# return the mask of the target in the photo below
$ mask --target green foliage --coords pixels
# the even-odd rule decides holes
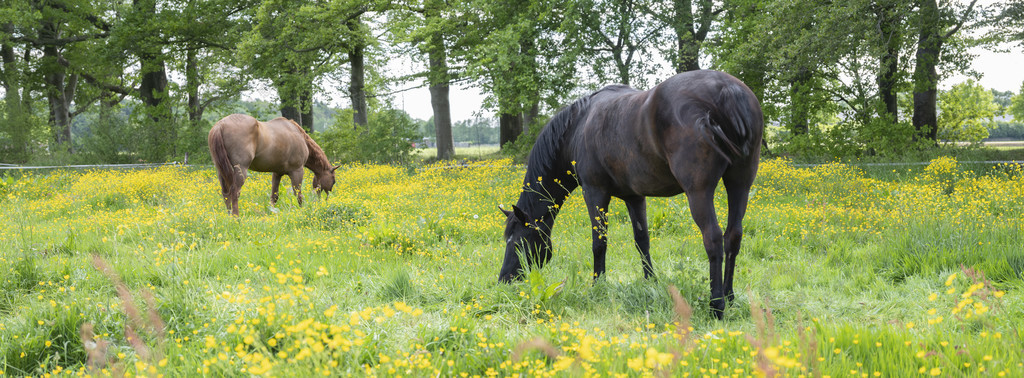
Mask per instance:
[[[1007,122],[997,121],[991,125],[989,131],[989,139],[1005,139],[1024,140],[1024,123],[1020,122]]]
[[[417,123],[407,114],[400,110],[386,108],[381,110],[370,111],[367,126],[356,128],[352,120],[350,109],[336,113],[334,124],[324,132],[312,135],[332,161],[344,163],[359,162],[375,162],[405,164],[412,162],[413,142],[419,138],[416,133]]]
[[[994,122],[994,118],[999,110],[999,106],[995,103],[993,94],[971,79],[963,83],[955,85],[948,91],[943,92],[939,97],[938,103],[940,111],[938,122],[938,137],[945,140],[978,143],[988,136],[988,129]]]
[[[910,152],[928,148],[932,143],[923,140],[915,141],[915,131],[908,121],[893,123],[880,118],[871,118],[865,123],[846,121],[835,124],[813,126],[809,133],[797,135],[781,130],[777,127],[769,127],[769,132],[773,134],[768,140],[779,145],[771,150],[776,153],[792,157],[800,161],[814,162],[829,161],[838,158],[858,158],[870,156],[887,159],[898,159]]]
[[[134,155],[139,149],[136,144],[139,139],[135,134],[136,128],[132,126],[127,115],[120,111],[121,107],[113,109],[102,109],[99,114],[89,113],[82,115],[80,121],[85,125],[82,138],[82,153],[87,161],[110,164],[133,163]]]
[[[1013,116],[1016,121],[1024,123],[1024,83],[1022,83],[1021,88],[1019,93],[1015,95],[1011,98],[1011,103],[1008,109],[1008,113]]]
[[[560,293],[565,286],[566,280],[549,284],[547,284],[539,269],[531,269],[529,276],[529,282],[531,297],[532,298],[540,303],[546,302],[550,300]]]
[[[455,142],[466,142],[474,144],[497,144],[499,137],[499,131],[491,118],[476,117],[474,118],[455,122],[452,126],[452,133]]]

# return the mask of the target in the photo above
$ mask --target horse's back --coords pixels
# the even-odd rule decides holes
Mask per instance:
[[[659,141],[646,127],[645,105],[648,94],[625,86],[615,85],[606,87],[589,97],[590,105],[574,135],[574,160],[578,162],[577,168],[584,187],[603,188],[616,197],[647,196],[671,196],[681,192],[658,146]]]
[[[254,117],[242,114],[231,114],[216,122],[209,132],[208,140],[212,147],[215,142],[219,143],[226,152],[231,164],[246,167],[251,159],[255,152],[255,132],[258,122]]]
[[[210,140],[218,133],[232,163],[241,167],[263,172],[287,172],[302,168],[308,155],[308,150],[306,146],[304,132],[288,119],[281,117],[263,123],[251,116],[242,114],[231,114],[218,121],[210,131]]]
[[[580,176],[590,185],[607,187],[615,196],[672,196],[708,182],[716,182],[733,165],[748,165],[753,159],[755,169],[763,127],[763,118],[757,99],[744,84],[730,75],[718,71],[702,70],[677,74],[648,91],[643,92],[623,86],[609,86],[590,96],[591,105],[577,134],[579,149],[574,153],[577,161],[587,161]],[[714,127],[721,127],[724,131],[713,134]],[[730,144],[739,145],[736,152],[731,150]]]
[[[283,117],[279,117],[260,124],[257,151],[251,166],[253,170],[268,172],[287,172],[302,168],[308,157],[309,151],[306,143],[304,131],[292,121]]]

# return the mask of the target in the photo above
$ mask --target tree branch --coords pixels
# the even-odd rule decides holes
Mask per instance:
[[[942,40],[946,40],[959,31],[966,21],[972,12],[978,0],[972,0],[967,9],[964,13],[960,18],[958,23],[942,37],[941,36]]]
[[[136,92],[134,88],[127,88],[103,82],[86,72],[82,71],[77,73],[88,82],[93,85],[110,92],[121,94],[125,96],[131,95]],[[62,56],[58,57],[58,62],[65,67],[73,69],[73,68],[68,60]]]
[[[86,41],[96,39],[105,38],[109,36],[108,31],[94,34],[78,36],[66,38],[34,38],[26,36],[18,36],[9,38],[12,41],[30,43],[39,46],[64,46],[73,43]]]

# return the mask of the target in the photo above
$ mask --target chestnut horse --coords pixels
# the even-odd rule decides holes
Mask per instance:
[[[711,311],[716,318],[722,319],[726,300],[733,300],[733,275],[742,236],[742,219],[746,210],[749,192],[757,172],[763,129],[763,115],[757,98],[744,83],[725,73],[701,69],[675,75],[648,91],[640,91],[621,85],[606,87],[573,103],[556,114],[541,132],[530,154],[522,193],[512,211],[501,210],[507,215],[505,234],[506,251],[498,279],[505,282],[521,278],[527,265],[541,267],[552,257],[550,231],[563,201],[577,186],[581,186],[592,225],[593,270],[595,278],[605,272],[607,209],[612,196],[624,200],[632,223],[635,243],[641,255],[644,275],[649,278],[654,274],[650,258],[645,197],[650,196],[666,197],[686,193],[692,218],[701,230],[704,247],[710,263]],[[728,224],[723,237],[714,208],[714,193],[720,179],[724,184],[728,200]]]
[[[338,167],[332,167],[324,152],[295,121],[280,117],[267,122],[261,122],[251,116],[240,114],[232,114],[218,121],[209,132],[208,141],[210,152],[217,170],[222,192],[227,209],[235,215],[239,214],[238,200],[240,191],[249,170],[273,173],[272,180],[271,206],[276,205],[280,180],[283,175],[289,176],[298,204],[302,206],[303,198],[301,188],[303,177],[303,167],[309,168],[314,174],[314,190],[329,194],[335,183],[334,172]]]

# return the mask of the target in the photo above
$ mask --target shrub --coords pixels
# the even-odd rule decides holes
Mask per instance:
[[[988,139],[1007,139],[1024,140],[1024,123],[1016,122],[1008,122],[998,121],[990,125],[989,134]]]
[[[324,132],[313,135],[328,156],[333,161],[344,163],[366,162],[407,164],[411,162],[414,149],[413,140],[420,139],[416,134],[416,123],[405,112],[395,109],[384,109],[370,112],[366,126],[356,127],[352,120],[352,110],[339,111],[335,116],[334,123]]]

